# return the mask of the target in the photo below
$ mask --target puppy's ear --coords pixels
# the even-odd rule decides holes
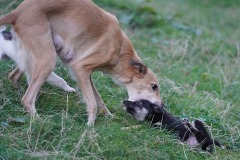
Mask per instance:
[[[145,75],[147,73],[147,69],[148,69],[146,66],[139,62],[133,61],[130,62],[130,63],[133,68],[134,68],[135,72],[141,74]]]

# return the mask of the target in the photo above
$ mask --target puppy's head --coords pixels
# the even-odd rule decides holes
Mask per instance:
[[[138,120],[141,121],[143,121],[149,117],[153,116],[155,114],[159,113],[159,114],[163,113],[163,109],[155,104],[150,102],[150,101],[141,99],[143,100],[134,101],[134,102],[126,100],[123,103],[123,105],[124,109]]]
[[[158,105],[161,105],[162,102],[161,101],[159,91],[159,86],[158,81],[156,77],[152,71],[140,62],[133,62],[135,61],[131,62],[131,69],[134,74],[130,82],[126,84],[126,87],[128,91],[128,96],[129,96],[128,100],[131,101],[136,101],[141,99],[145,99],[149,101]]]
[[[0,29],[0,60],[5,59],[9,59],[8,55],[7,54],[8,51],[12,49],[11,42],[12,44],[12,33],[7,31],[4,31],[1,27]]]

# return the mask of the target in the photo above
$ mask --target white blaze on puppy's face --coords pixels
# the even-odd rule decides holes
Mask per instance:
[[[139,121],[144,121],[150,114],[150,112],[149,111],[141,100],[133,102],[131,101],[126,100],[122,103],[124,104],[123,107],[125,110],[133,116]]]
[[[143,107],[144,108],[140,108],[136,107],[135,111],[137,112],[134,114],[135,118],[139,121],[144,121],[146,117],[148,114],[148,110],[147,109]]]

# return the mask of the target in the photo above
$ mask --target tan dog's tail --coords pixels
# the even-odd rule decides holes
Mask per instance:
[[[10,25],[15,23],[17,18],[17,14],[13,11],[11,12],[6,15],[0,17],[0,26],[3,25]]]

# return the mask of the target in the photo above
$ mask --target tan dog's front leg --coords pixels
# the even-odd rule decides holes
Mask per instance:
[[[106,106],[97,90],[92,80],[92,77],[90,77],[91,83],[95,97],[98,107],[100,107],[100,111],[98,112],[105,114],[103,115],[107,115],[112,116],[112,115]]]
[[[24,72],[19,69],[19,67],[16,67],[10,74],[9,72],[8,78],[15,86],[19,80],[20,80],[23,75]]]
[[[87,125],[92,126],[94,125],[97,113],[97,105],[94,93],[93,88],[91,84],[91,72],[86,70],[84,67],[73,67],[75,74],[76,77],[78,81],[78,84],[81,90],[83,97],[84,100],[87,106],[88,116],[88,120]]]

